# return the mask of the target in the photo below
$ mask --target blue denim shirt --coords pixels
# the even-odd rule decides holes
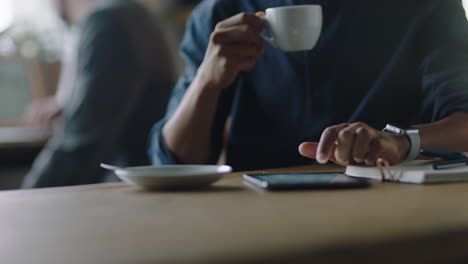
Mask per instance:
[[[232,118],[227,149],[227,163],[237,170],[246,170],[309,164],[313,161],[301,157],[296,149],[302,141],[317,141],[325,128],[340,123],[362,121],[380,130],[386,123],[415,124],[437,121],[456,111],[468,111],[468,25],[462,5],[460,0],[353,0],[315,0],[303,1],[281,0],[256,0],[244,1],[222,0],[206,0],[195,9],[189,21],[181,50],[187,68],[174,90],[165,118],[154,126],[149,151],[154,164],[178,164],[177,160],[166,146],[162,134],[162,127],[175,111],[204,57],[211,33],[218,22],[241,12],[254,12],[271,7],[304,4],[321,4],[323,9],[324,23],[321,36],[314,50],[303,52],[283,52],[265,43],[265,51],[251,72],[241,73],[234,84],[224,91],[218,103],[213,128],[212,146],[210,163],[215,163],[222,147],[222,137],[225,121],[228,116]]]

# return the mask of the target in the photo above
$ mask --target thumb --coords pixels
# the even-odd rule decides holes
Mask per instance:
[[[313,159],[316,159],[316,155],[317,151],[318,143],[314,142],[305,142],[301,144],[300,145],[298,149],[299,152],[302,156]]]

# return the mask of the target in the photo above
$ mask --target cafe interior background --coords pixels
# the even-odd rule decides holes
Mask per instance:
[[[54,9],[53,0],[0,0],[0,190],[18,188],[36,156],[50,135],[47,130],[29,127],[25,128],[23,124],[25,114],[33,99],[40,99],[54,94],[58,84],[64,47],[64,42],[70,30],[57,15]],[[180,42],[182,38],[187,16],[197,1],[191,0],[186,1],[162,0],[138,0],[147,3],[149,8],[154,8],[166,21],[174,41]]]
[[[44,141],[35,137],[36,135],[18,135],[15,130],[1,129],[19,126],[24,113],[27,107],[33,99],[45,97],[54,93],[57,85],[60,70],[64,39],[67,33],[67,28],[54,13],[51,0],[0,0],[0,190],[18,188],[23,178]],[[175,37],[179,42],[183,31],[186,15],[191,10],[181,9],[176,12],[168,12],[164,14],[168,21],[168,25],[175,28]],[[21,145],[8,144],[12,133],[21,139],[22,136],[28,141],[31,136],[35,139],[37,144]],[[468,0],[463,0],[464,7],[468,9]]]

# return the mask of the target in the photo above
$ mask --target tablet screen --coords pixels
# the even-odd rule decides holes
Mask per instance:
[[[263,188],[274,189],[304,188],[319,188],[350,187],[367,186],[368,182],[353,178],[340,173],[277,173],[275,174],[248,174],[244,175],[245,180]]]
[[[276,174],[254,175],[258,178],[271,184],[320,184],[339,183],[354,182],[355,179],[345,176],[341,173],[286,173],[284,174]]]

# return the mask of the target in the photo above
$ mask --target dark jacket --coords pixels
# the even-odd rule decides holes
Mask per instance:
[[[81,28],[75,68],[76,70],[71,99],[64,109],[63,126],[53,137],[37,158],[24,183],[24,187],[46,187],[96,183],[106,181],[106,172],[99,167],[100,162],[106,162],[123,166],[145,165],[149,163],[146,152],[148,136],[151,126],[157,121],[162,118],[175,77],[175,68],[168,45],[160,24],[142,7],[130,1],[114,1],[96,9],[88,17]]]

